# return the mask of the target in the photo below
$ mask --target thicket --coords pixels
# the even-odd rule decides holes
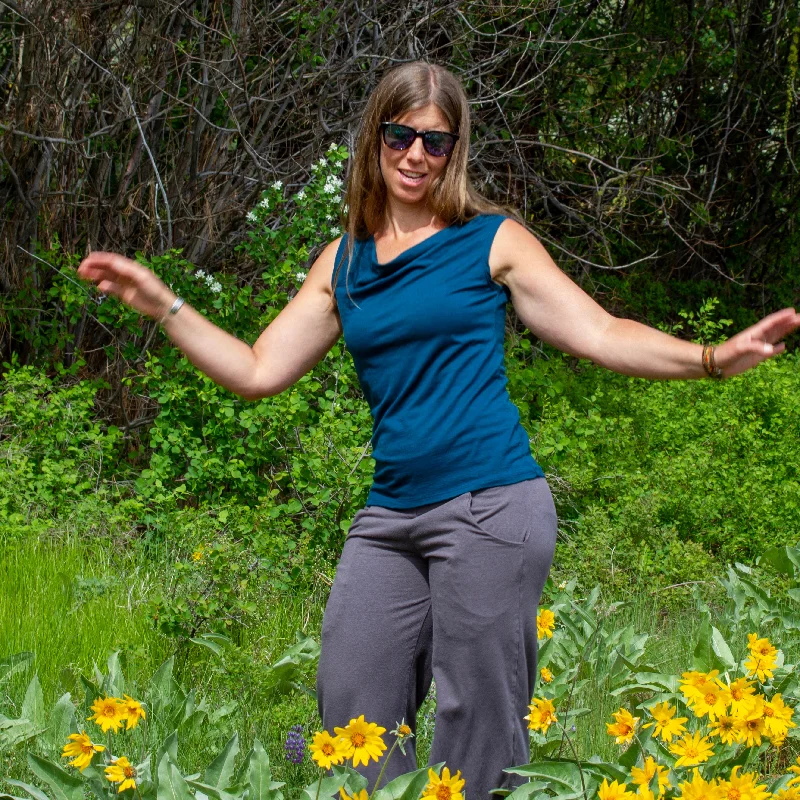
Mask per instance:
[[[320,246],[337,234],[347,151],[367,95],[388,64],[418,56],[447,65],[464,79],[475,114],[472,167],[476,182],[493,198],[516,206],[565,269],[610,308],[700,339],[713,339],[795,299],[798,284],[796,71],[800,18],[795,4],[773,0],[676,4],[651,1],[571,4],[558,0],[518,6],[433,1],[405,9],[377,1],[367,16],[359,6],[298,3],[69,4],[55,1],[0,4],[0,196],[6,220],[0,250],[0,349],[7,365],[2,386],[0,516],[9,537],[65,517],[155,546],[179,526],[183,556],[217,545],[238,571],[265,569],[277,586],[302,581],[309,563],[326,573],[370,481],[369,417],[347,352],[340,342],[311,374],[275,399],[244,403],[197,373],[154,325],[76,281],[74,267],[88,248],[135,252],[192,304],[250,343],[290,299]],[[625,587],[636,581],[663,586],[705,579],[714,563],[753,557],[796,536],[798,482],[794,467],[796,355],[725,384],[651,384],[615,376],[553,352],[509,322],[508,385],[557,496],[562,523],[557,569]],[[244,592],[212,572],[200,583],[178,579],[171,597],[220,597],[230,627],[247,614]],[[156,609],[162,627],[185,639],[219,618],[220,606],[189,600]]]

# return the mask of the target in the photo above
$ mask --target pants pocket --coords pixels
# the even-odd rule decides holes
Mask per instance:
[[[528,481],[521,483],[487,488],[466,493],[466,509],[470,522],[484,535],[501,543],[520,546],[525,543],[531,531],[531,515],[533,511],[529,496]]]

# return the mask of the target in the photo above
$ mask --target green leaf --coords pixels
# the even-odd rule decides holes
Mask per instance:
[[[47,795],[38,788],[26,783],[12,779],[6,778],[6,782],[14,786],[21,788],[32,796],[36,800],[50,800]]]
[[[151,709],[157,714],[170,706],[180,694],[178,686],[173,676],[174,656],[170,656],[159,668],[151,678],[149,690],[149,700]]]
[[[236,757],[239,752],[239,744],[238,733],[235,733],[233,737],[228,741],[222,750],[206,769],[203,775],[204,782],[208,785],[220,789],[228,788],[234,773],[234,765]]]
[[[47,740],[52,749],[59,753],[67,742],[69,734],[78,732],[75,714],[75,708],[72,702],[70,693],[65,693],[56,703],[50,713],[48,723]]]
[[[26,718],[37,728],[44,728],[46,724],[46,718],[43,695],[42,689],[37,675],[34,675],[27,688],[21,710],[21,718]]]
[[[83,780],[68,773],[59,766],[32,753],[28,753],[27,757],[28,765],[32,772],[52,790],[55,800],[83,800]]]
[[[800,568],[800,549],[788,546],[770,548],[757,559],[757,564],[768,563],[781,573],[789,575],[796,579]]]
[[[172,762],[177,762],[178,740],[177,730],[175,731],[166,738],[156,753],[155,763],[159,766],[159,769],[165,755],[168,755]],[[157,768],[156,779],[156,784],[160,779],[160,773]]]
[[[238,787],[236,791],[232,793],[216,787],[193,780],[187,779],[187,784],[201,793],[216,800],[238,800],[243,797],[247,787]]]
[[[0,683],[8,679],[15,674],[25,669],[26,666],[34,660],[34,653],[27,651],[23,651],[0,660]]]
[[[122,698],[125,688],[125,682],[120,663],[119,656],[119,651],[115,651],[109,657],[107,661],[108,673],[103,683],[103,689],[107,695]]]
[[[283,794],[278,790],[285,784],[273,782],[267,753],[260,741],[256,738],[250,753],[248,775],[250,792],[247,800],[282,800]]]
[[[12,720],[0,715],[0,752],[9,749],[23,742],[34,738],[38,735],[44,732],[44,729],[38,729],[33,726],[29,720],[25,719]]]
[[[715,669],[726,671],[734,669],[736,665],[729,647],[720,633],[715,627],[711,625],[710,619],[707,615],[703,620],[697,633],[697,643],[693,655],[692,669],[705,672]]]
[[[189,786],[170,757],[169,752],[164,752],[159,762],[158,771],[158,777],[157,800],[195,800],[191,792]]]
[[[377,791],[374,800],[417,800],[428,782],[428,766],[415,771],[399,776]]]

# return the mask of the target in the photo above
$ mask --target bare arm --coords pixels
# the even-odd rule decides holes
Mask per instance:
[[[262,333],[252,348],[221,329],[186,304],[173,316],[168,316],[164,323],[165,331],[192,363],[217,383],[247,399],[254,400],[279,393],[297,381],[323,357],[340,336],[341,328],[330,285],[338,239],[327,246],[310,270],[298,293]],[[116,296],[139,312],[157,319],[162,318],[175,299],[174,293],[147,268],[118,254],[97,252],[90,255],[79,266],[78,275],[97,284],[100,291]]]
[[[585,358],[616,372],[637,377],[654,378],[698,378],[707,377],[701,361],[702,346],[672,336],[632,320],[616,318],[602,308],[559,269],[536,238],[520,224],[508,219],[499,229],[490,254],[492,277],[509,288],[516,311],[525,325],[539,338],[568,353]],[[785,346],[777,342],[800,325],[800,316],[792,309],[784,309],[774,313],[715,348],[716,362],[726,377],[738,374],[783,351]]]

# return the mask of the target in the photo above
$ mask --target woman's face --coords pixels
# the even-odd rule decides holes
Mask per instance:
[[[424,204],[432,184],[442,173],[446,167],[449,157],[431,155],[424,150],[422,139],[418,136],[411,146],[402,151],[394,150],[386,145],[381,134],[380,155],[380,166],[389,197],[402,203],[411,205]],[[419,131],[439,131],[452,132],[445,116],[437,106],[431,104],[422,108],[410,111],[391,120]]]

